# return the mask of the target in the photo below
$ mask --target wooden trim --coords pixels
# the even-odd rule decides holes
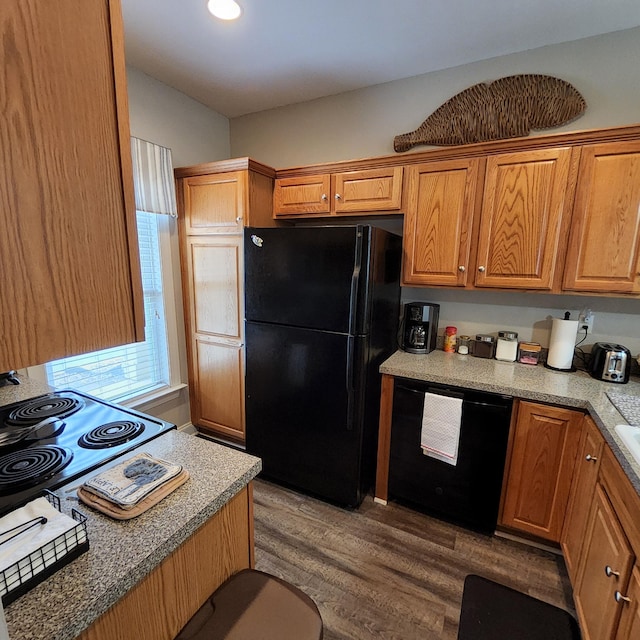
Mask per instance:
[[[328,163],[276,169],[276,178],[292,177],[322,173],[331,173],[396,166],[400,165],[404,166],[437,160],[443,160],[501,153],[531,149],[541,149],[569,145],[580,145],[613,141],[634,140],[640,138],[640,124],[602,129],[584,130],[540,136],[536,136],[448,147],[436,147],[423,152],[391,155],[371,158],[355,159]]]
[[[249,547],[248,554],[249,552],[249,567],[253,569],[255,566],[255,530],[254,513],[253,490],[253,482],[250,482],[247,486],[248,517],[249,535],[248,545]]]
[[[272,178],[276,178],[276,171],[272,168],[248,157],[236,158],[216,161],[183,167],[174,168],[174,174],[176,178],[192,177],[194,176],[237,171],[249,170],[266,176]]]
[[[120,3],[118,0],[109,0],[109,15],[111,35],[111,47],[113,67],[114,92],[115,96],[123,194],[123,203],[130,267],[132,305],[133,311],[133,329],[137,341],[144,341],[145,335],[144,299],[142,285],[133,179],[133,172],[131,152],[131,140],[125,59],[124,28]]]
[[[389,461],[392,417],[394,384],[394,377],[387,374],[382,374],[381,379],[381,390],[378,445],[375,496],[378,500],[387,501],[388,495]]]

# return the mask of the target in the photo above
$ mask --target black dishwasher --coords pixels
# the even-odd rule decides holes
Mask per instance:
[[[394,389],[388,488],[389,498],[435,516],[478,531],[492,533],[496,527],[507,446],[513,399],[507,396],[454,387],[450,387],[401,378],[396,378]],[[425,455],[420,446],[425,392],[462,399],[462,410],[457,462],[455,466]]]

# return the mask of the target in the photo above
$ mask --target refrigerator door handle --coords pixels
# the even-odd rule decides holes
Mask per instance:
[[[361,228],[357,227],[354,260],[354,266],[351,280],[349,306],[349,334],[356,334],[357,321],[356,312],[358,300],[358,294],[361,269],[363,241],[362,237],[363,235]]]
[[[346,427],[349,431],[353,430],[354,414],[354,367],[355,345],[355,338],[353,335],[349,335],[347,339],[346,380],[347,400],[347,422]]]

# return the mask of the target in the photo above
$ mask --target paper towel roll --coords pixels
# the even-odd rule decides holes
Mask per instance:
[[[578,321],[569,320],[554,318],[552,324],[552,328],[548,354],[547,359],[547,365],[552,368],[562,370],[571,370],[572,368],[576,337],[578,328]]]

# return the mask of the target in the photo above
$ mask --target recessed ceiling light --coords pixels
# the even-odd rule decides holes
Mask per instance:
[[[242,11],[240,5],[234,0],[208,0],[207,8],[212,15],[220,19],[227,20],[232,20],[236,19],[240,16]]]

